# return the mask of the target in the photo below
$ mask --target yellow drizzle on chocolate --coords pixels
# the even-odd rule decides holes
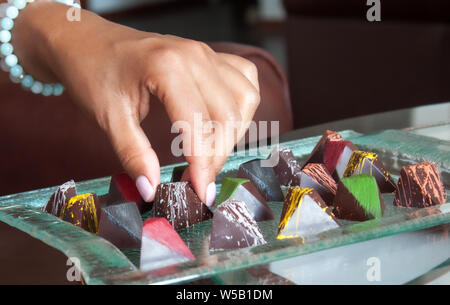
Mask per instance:
[[[71,219],[74,220],[73,207],[77,204],[83,205],[80,209],[83,213],[83,218],[87,217],[92,218],[87,221],[88,227],[88,231],[97,235],[98,231],[98,220],[94,196],[90,193],[87,194],[79,195],[71,198],[65,206],[61,212],[60,218],[63,220],[67,213],[69,213]],[[77,226],[81,226],[81,222],[79,220],[75,223],[71,223]],[[86,212],[83,211],[86,209]]]
[[[343,175],[343,177],[349,177],[355,175],[361,174],[363,170],[365,163],[366,162],[370,162],[370,171],[369,173],[372,177],[372,172],[373,164],[378,157],[378,155],[374,153],[367,152],[361,151],[354,151],[350,159]]]
[[[294,212],[301,207],[302,202],[305,195],[309,193],[314,190],[311,188],[303,188],[296,187],[292,188],[289,188],[288,193],[286,197],[286,203],[289,204],[283,219],[280,222],[278,230],[279,234],[276,239],[282,239],[294,237],[297,237],[297,235],[282,235],[280,234],[288,223]],[[297,213],[296,228],[298,228],[299,217],[300,213]]]

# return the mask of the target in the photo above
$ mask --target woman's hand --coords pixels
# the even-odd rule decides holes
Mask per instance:
[[[28,6],[17,19],[12,42],[25,71],[44,81],[62,81],[75,101],[92,115],[107,134],[126,171],[134,178],[141,194],[146,201],[153,200],[156,187],[160,181],[160,170],[157,156],[150,143],[140,126],[141,121],[150,113],[149,103],[151,96],[156,96],[164,105],[172,123],[179,121],[185,122],[183,130],[183,149],[191,148],[191,154],[186,156],[189,166],[189,177],[200,199],[211,206],[215,198],[215,176],[222,167],[237,141],[244,135],[252,119],[260,100],[257,73],[254,64],[238,56],[216,53],[203,43],[173,36],[142,32],[107,21],[88,11],[82,11],[81,21],[69,22],[66,17],[68,6],[46,1],[38,1]],[[218,128],[206,133],[200,128],[194,128],[195,113],[205,123],[216,120],[223,127],[231,123],[238,127],[236,133],[226,128]],[[211,155],[211,139],[214,139],[214,153]]]

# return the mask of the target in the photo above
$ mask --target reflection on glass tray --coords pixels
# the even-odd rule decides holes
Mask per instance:
[[[275,220],[260,222],[259,225],[268,243],[259,247],[210,253],[208,249],[208,237],[211,224],[210,220],[178,232],[196,257],[196,260],[150,272],[139,271],[139,250],[127,250],[122,252],[103,239],[39,211],[55,188],[47,189],[0,197],[0,220],[20,229],[62,251],[69,257],[76,257],[80,259],[82,276],[87,284],[160,283],[179,283],[269,263],[275,261],[340,246],[395,234],[422,229],[450,222],[450,204],[422,209],[397,208],[392,205],[393,194],[382,195],[386,205],[385,214],[382,219],[366,221],[360,223],[345,221],[342,227],[322,233],[308,239],[297,238],[280,240],[276,239],[277,227],[281,212],[282,202],[269,203],[275,215]],[[350,131],[340,132],[344,138],[353,141],[359,148],[377,153],[396,179],[402,166],[427,160],[434,162],[438,165],[449,197],[450,181],[450,142],[434,139],[402,131],[389,130],[366,136]],[[313,137],[281,144],[291,149],[300,161],[304,160],[320,137]],[[101,194],[107,193],[110,177],[77,183],[79,193],[90,192]],[[220,192],[220,181],[227,176],[233,176],[241,163],[254,158],[255,151],[250,150],[253,156],[231,156],[218,178]],[[165,182],[170,180],[172,170],[175,165],[162,168],[161,181]],[[266,149],[259,154],[263,157],[267,156],[270,150]],[[143,217],[151,216],[151,211]]]

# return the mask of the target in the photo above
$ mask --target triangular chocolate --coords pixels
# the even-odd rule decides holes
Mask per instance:
[[[154,204],[154,217],[165,217],[173,227],[178,230],[188,227],[209,219],[212,217],[212,213],[206,205],[201,201],[188,182],[175,182],[173,183],[161,184],[157,187]]]
[[[319,140],[311,153],[305,162],[304,166],[309,163],[324,163],[324,156],[325,146],[328,141],[342,141],[342,136],[338,133],[334,131],[328,130],[327,129]]]
[[[430,162],[423,162],[419,164],[402,167],[400,177],[398,182],[397,189],[394,200],[394,205],[405,207],[424,208],[430,206],[444,204],[446,201],[446,191],[438,170],[437,166]]]
[[[222,182],[221,189],[216,201],[217,205],[227,200],[233,199],[244,202],[252,215],[256,221],[261,221],[270,220],[274,219],[274,215],[270,208],[267,204],[265,200],[259,192],[248,179],[237,178],[233,178],[225,177]]]
[[[60,217],[61,212],[64,207],[71,198],[78,195],[77,194],[76,186],[75,181],[71,180],[58,187],[58,188],[51,196],[49,200],[45,206],[44,205],[43,211],[51,214],[57,217]]]
[[[247,207],[242,201],[232,200],[228,200],[219,205],[214,212],[213,220],[210,239],[210,250],[225,250],[251,247],[261,245],[266,243],[265,239]]]
[[[188,165],[182,165],[173,168],[171,182],[180,182],[182,178],[184,172],[188,167]]]
[[[294,156],[291,150],[285,148],[281,148],[275,147],[271,154],[270,159],[278,161],[273,168],[276,175],[280,184],[284,186],[298,186],[300,183],[300,177],[301,167],[300,165]]]
[[[64,207],[61,212],[60,218],[91,233],[97,234],[100,214],[100,206],[99,201],[96,194],[92,193],[93,194],[85,194],[76,196],[71,198]]]
[[[238,172],[238,178],[242,178],[249,179],[258,190],[263,196],[266,201],[283,201],[284,197],[279,183],[274,171],[273,167],[262,167],[260,158],[255,160],[249,161],[240,165]]]
[[[339,227],[340,225],[328,206],[325,203],[317,192],[310,188],[290,187],[287,192],[279,225],[277,238],[281,239],[299,237],[303,238],[318,234],[325,231]]]
[[[361,174],[361,175],[344,178],[339,182],[337,192],[333,202],[334,209],[333,212],[337,218],[355,221],[363,221],[380,218],[382,217],[384,210],[384,203],[380,192],[374,177],[366,174]]]
[[[374,177],[376,180],[381,193],[391,193],[395,191],[396,187],[394,182],[390,174],[385,167],[379,158],[377,154],[358,150],[353,152],[344,172],[342,177],[348,177],[363,174],[368,174]]]
[[[353,151],[358,149],[352,142],[348,141],[328,141],[325,146],[324,157],[324,164],[330,174],[333,175],[339,162],[340,166],[339,168],[343,168],[344,171],[346,165],[347,165]],[[346,150],[344,154],[344,149]]]
[[[135,202],[140,212],[143,213],[152,209],[152,203],[147,203],[143,200],[138,191],[135,183],[129,175],[125,173],[119,173],[112,176],[111,179],[108,197],[107,205],[112,205],[117,203],[130,202]]]
[[[139,210],[134,202],[126,202],[104,207],[103,207],[101,211],[98,234],[99,236],[104,238],[120,249],[133,249],[140,248],[142,231],[142,226],[143,224]]]
[[[149,218],[144,223],[142,231],[142,241],[140,263],[140,268],[145,271],[153,270],[184,262],[195,259],[195,257],[187,246],[167,220],[164,218]]]
[[[331,205],[337,190],[337,184],[331,176],[323,164],[313,163],[308,163],[302,171],[301,177],[300,188],[313,188],[321,197],[327,205]]]

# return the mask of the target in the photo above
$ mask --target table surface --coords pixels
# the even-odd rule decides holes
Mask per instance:
[[[276,262],[248,270],[224,274],[215,279],[216,282],[234,284],[249,283],[248,273],[254,274],[263,271],[270,271],[272,283],[318,284],[399,284],[412,283],[429,284],[440,283],[450,284],[450,263],[449,259],[450,247],[448,233],[450,225],[444,225],[421,231],[405,233],[356,244],[350,245]],[[385,129],[404,129],[419,134],[450,141],[450,102],[399,110],[342,120],[300,129],[285,134],[280,137],[280,142],[319,135],[326,129],[341,130],[350,129],[363,133],[370,133]],[[53,278],[52,283],[67,284],[64,272],[70,267],[62,266],[51,268],[46,264],[42,269],[45,275],[39,275],[39,260],[36,260],[32,274],[29,268],[17,268],[28,260],[20,258],[19,254],[25,246],[33,244],[26,234],[17,234],[13,228],[6,226],[0,226],[0,235],[15,234],[15,246],[3,247],[1,256],[8,259],[11,268],[4,270],[2,279],[17,278],[16,283],[48,283],[44,278]],[[59,265],[66,261],[47,246],[37,245],[33,250],[33,257],[45,259],[50,253],[52,258],[58,258]],[[369,281],[367,278],[369,259],[374,259],[379,262],[381,273],[380,281]],[[212,283],[208,279],[200,283]],[[259,278],[268,279],[266,275]],[[59,276],[51,276],[56,272]]]

